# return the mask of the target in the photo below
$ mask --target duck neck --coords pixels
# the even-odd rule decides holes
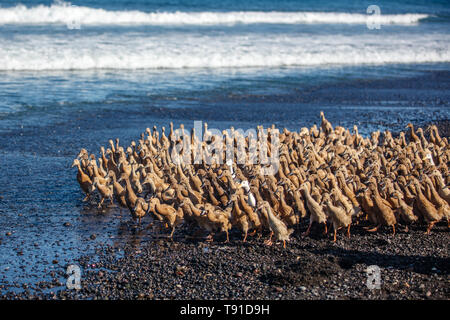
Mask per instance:
[[[80,164],[78,162],[77,165],[78,173],[83,176],[83,175],[86,176],[86,175],[83,171]]]

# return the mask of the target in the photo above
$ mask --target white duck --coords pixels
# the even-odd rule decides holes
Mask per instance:
[[[255,197],[251,191],[250,192],[250,187],[248,182],[247,180],[243,180],[245,181],[241,182],[240,187],[244,188],[245,192],[247,195],[247,202],[251,207],[255,208],[257,204],[256,201]]]

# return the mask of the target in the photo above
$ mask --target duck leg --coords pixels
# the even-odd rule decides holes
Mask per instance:
[[[323,235],[326,235],[328,233],[328,229],[326,221],[324,224],[325,228],[324,229]]]
[[[248,233],[248,231],[245,231],[245,236],[244,234],[243,242],[246,242],[247,237]]]
[[[395,236],[396,232],[395,225],[392,226],[393,232],[393,236]]]
[[[425,233],[429,235],[431,230],[436,222],[434,221],[432,222],[430,222]]]
[[[226,232],[226,241],[222,242],[225,243],[229,243],[229,235],[228,230],[224,232]]]
[[[306,232],[303,233],[302,236],[308,236],[309,235],[312,224],[312,221],[310,221],[308,228],[306,231]]]
[[[105,198],[102,197],[102,198],[99,204],[98,205],[99,210],[102,206],[105,199]]]
[[[375,232],[379,229],[380,225],[377,225],[377,226],[371,229],[367,229],[368,232]]]
[[[333,232],[334,232],[333,241],[335,244],[336,240],[336,236],[337,232],[336,228],[332,228],[334,229]]]
[[[273,233],[274,235],[273,231],[271,231],[269,239],[265,241],[264,242],[265,245],[270,246],[273,244],[272,239]]]
[[[347,228],[347,237],[350,238],[350,230],[351,224],[349,224]]]
[[[258,232],[259,230],[257,238],[259,240],[262,236],[262,228],[259,228]]]
[[[170,239],[173,239],[173,235],[175,230],[175,225],[174,227],[173,225],[172,230],[169,236]]]
[[[204,241],[208,242],[212,242],[214,240],[213,237],[213,233],[210,233],[206,238],[206,240]]]

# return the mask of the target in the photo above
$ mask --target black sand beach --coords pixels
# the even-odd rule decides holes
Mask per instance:
[[[148,127],[184,123],[188,129],[194,120],[208,121],[211,127],[222,129],[231,126],[247,129],[260,124],[267,126],[273,124],[293,130],[319,123],[318,113],[322,109],[333,124],[351,127],[356,123],[364,135],[374,130],[401,131],[409,121],[419,126],[437,122],[442,129],[440,135],[449,137],[450,72],[439,71],[405,79],[364,81],[355,80],[303,89],[301,92],[275,95],[247,95],[199,97],[195,108],[160,108],[152,104],[93,106],[76,108],[64,107],[52,110],[32,110],[28,115],[3,116],[0,134],[0,154],[3,173],[0,177],[0,220],[2,227],[0,238],[0,253],[3,258],[0,275],[0,297],[4,299],[228,299],[449,299],[449,251],[450,235],[444,223],[437,224],[430,235],[424,235],[424,227],[412,227],[409,233],[399,232],[394,239],[387,229],[371,235],[362,229],[363,225],[354,226],[350,240],[340,234],[335,245],[329,236],[321,236],[321,229],[314,229],[310,237],[303,238],[299,235],[307,228],[305,220],[285,249],[279,244],[267,248],[261,239],[252,239],[242,244],[240,234],[232,234],[231,244],[206,243],[202,240],[185,239],[187,226],[177,229],[173,242],[156,236],[154,230],[137,230],[128,213],[112,207],[100,213],[93,205],[82,203],[82,195],[70,165],[81,147],[96,151],[111,138],[119,137],[125,146]],[[65,289],[66,269],[71,263],[82,267],[82,289],[78,291]],[[368,265],[378,265],[381,269],[382,289],[372,291],[367,288],[365,271]],[[144,219],[144,226],[150,221]]]
[[[252,239],[246,243],[240,242],[240,235],[234,235],[234,239],[229,245],[216,242],[209,244],[201,240],[193,241],[185,239],[186,229],[178,231],[173,241],[163,239],[139,242],[140,233],[149,233],[149,231],[135,231],[134,237],[130,235],[129,242],[118,246],[101,244],[94,254],[81,257],[77,262],[82,268],[81,290],[59,290],[64,284],[64,269],[53,273],[52,280],[39,282],[30,286],[21,294],[6,293],[2,298],[11,299],[197,299],[392,299],[450,299],[448,243],[450,239],[446,224],[436,225],[431,235],[425,235],[422,228],[413,228],[408,233],[402,232],[393,237],[387,228],[376,234],[368,234],[360,225],[353,228],[353,235],[349,240],[341,233],[336,244],[331,243],[331,235],[323,237],[321,228],[315,228],[311,237],[302,238],[297,232],[285,249],[279,244],[269,247],[264,245],[262,239]],[[381,272],[381,289],[368,289],[366,270],[371,265],[379,265]],[[303,224],[300,231],[305,232],[307,226]]]

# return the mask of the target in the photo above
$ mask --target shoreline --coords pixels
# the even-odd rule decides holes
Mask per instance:
[[[57,261],[52,262],[60,269],[50,272],[51,280],[25,284],[20,287],[2,285],[0,299],[234,299],[299,299],[303,300],[326,299],[450,299],[450,288],[446,285],[450,274],[449,253],[445,245],[450,242],[450,236],[445,222],[438,222],[430,235],[424,234],[425,225],[412,225],[407,233],[401,226],[396,236],[392,237],[390,230],[384,226],[378,233],[369,233],[363,228],[369,225],[364,221],[352,226],[352,236],[348,240],[340,230],[336,244],[331,241],[331,234],[323,235],[320,227],[314,225],[310,237],[300,236],[307,228],[306,218],[301,222],[284,250],[280,242],[268,248],[263,242],[268,234],[259,239],[250,236],[247,243],[242,243],[240,233],[235,229],[230,233],[231,243],[223,244],[225,237],[220,233],[211,244],[203,238],[192,239],[192,230],[185,224],[176,229],[173,242],[166,237],[167,230],[161,234],[154,227],[150,230],[145,224],[138,229],[132,222],[127,211],[120,218],[120,226],[127,236],[113,241],[96,240],[95,234],[89,237],[96,245],[95,253],[84,255],[73,261],[82,268],[81,291],[65,289],[66,275],[64,271],[68,265]],[[381,290],[371,290],[366,287],[366,268],[375,264],[381,268],[382,284]],[[435,123],[441,130],[448,130],[450,121],[446,120]],[[448,137],[447,131],[441,131],[441,137]]]
[[[426,76],[392,81],[350,82],[334,85],[325,85],[311,89],[310,93],[284,94],[239,95],[208,100],[198,99],[199,108],[160,108],[156,105],[131,105],[124,109],[113,106],[104,109],[88,108],[73,109],[66,107],[46,113],[40,124],[32,122],[22,128],[9,129],[6,124],[0,140],[0,151],[5,157],[5,167],[13,178],[6,174],[1,180],[4,186],[0,207],[1,219],[6,231],[0,236],[0,251],[9,270],[3,272],[0,282],[0,297],[8,299],[17,299],[27,297],[26,289],[38,287],[39,298],[52,298],[49,292],[64,288],[68,263],[86,260],[85,252],[95,252],[98,245],[108,252],[108,246],[135,241],[147,242],[152,240],[148,233],[139,238],[129,223],[130,218],[127,212],[120,217],[118,210],[112,208],[99,215],[94,207],[84,204],[72,171],[68,169],[76,151],[83,146],[95,151],[111,137],[119,137],[125,144],[134,139],[147,125],[167,126],[173,117],[174,126],[200,119],[206,120],[211,127],[255,127],[257,123],[264,123],[266,128],[273,122],[278,126],[299,130],[301,126],[317,123],[317,115],[323,102],[327,99],[332,106],[327,107],[331,118],[339,125],[356,124],[369,132],[371,128],[388,129],[394,132],[403,129],[407,122],[411,122],[416,126],[426,127],[429,122],[438,124],[441,137],[449,136],[449,121],[445,107],[448,103],[446,72],[439,72]],[[409,89],[402,92],[411,108],[391,109],[387,106],[371,109],[372,101],[382,101],[394,99],[396,90],[390,91],[389,86]],[[422,98],[418,97],[421,93],[435,87],[439,90],[438,99],[432,90]],[[362,104],[347,108],[340,105],[350,99],[349,106],[357,100]],[[308,252],[301,249],[301,240],[296,244],[296,235],[293,244],[298,245],[298,252],[311,256]],[[299,293],[292,296],[298,298],[312,298],[317,296]],[[369,245],[372,238],[362,232],[361,239]],[[416,113],[416,105],[429,105],[432,109],[422,108],[420,113]],[[276,259],[279,251],[269,251],[269,257]],[[225,118],[219,120],[217,111],[220,106]],[[44,111],[32,110],[33,116],[44,115]],[[369,95],[364,93],[366,88],[376,90]],[[420,244],[416,256],[424,255]],[[449,243],[446,237],[444,242],[435,240],[430,243]],[[433,113],[439,105],[443,108],[437,114]],[[285,289],[282,298],[290,297]],[[388,233],[382,232],[384,238],[389,239]],[[12,236],[5,236],[6,232],[12,232]],[[70,227],[63,226],[67,222],[71,223]],[[95,233],[96,240],[89,238]],[[446,120],[432,121],[437,118]],[[363,100],[367,96],[372,100]],[[114,254],[123,254],[123,250]],[[192,248],[185,246],[192,253]],[[59,120],[48,120],[53,117]]]

